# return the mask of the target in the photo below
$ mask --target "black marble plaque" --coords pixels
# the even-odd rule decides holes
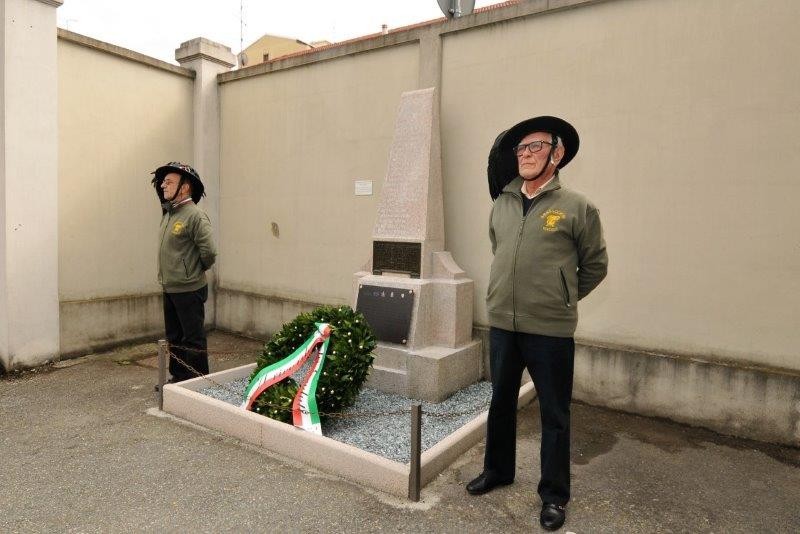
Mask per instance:
[[[413,278],[419,278],[421,269],[421,243],[405,242],[373,241],[373,274],[380,275],[387,271],[408,274]]]
[[[414,294],[413,290],[364,285],[360,285],[356,307],[363,314],[379,341],[403,344],[407,343],[413,307]]]

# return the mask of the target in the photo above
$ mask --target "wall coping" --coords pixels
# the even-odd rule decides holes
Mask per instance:
[[[383,48],[419,42],[423,35],[433,34],[439,36],[463,31],[479,27],[570,9],[589,6],[611,0],[514,0],[477,9],[473,14],[450,20],[441,18],[391,30],[386,34],[381,33],[371,34],[321,47],[297,52],[263,63],[219,74],[218,83],[223,83],[339,58]]]
[[[563,10],[589,6],[611,0],[513,0],[475,10],[473,14],[455,19],[440,18],[390,30],[387,34],[376,33],[309,50],[301,51],[268,62],[218,74],[218,84],[265,74],[379,49],[406,44],[418,43],[424,34],[432,34],[439,36],[509,21]],[[66,41],[189,78],[195,78],[194,71],[115,45],[58,27],[58,38]]]
[[[59,39],[99,51],[175,74],[189,78],[195,78],[195,71],[190,69],[174,65],[128,49],[102,41],[67,30],[58,27],[57,34]]]
[[[220,73],[217,77],[218,83],[223,83],[266,74],[353,55],[365,52],[402,45],[417,43],[419,39],[419,32],[411,30],[360,40],[354,42],[348,41],[335,45],[318,49],[313,49],[306,54],[292,54],[263,63],[227,72]]]
[[[197,59],[206,60],[219,64],[229,69],[236,65],[236,57],[232,52],[230,48],[222,44],[202,37],[198,37],[182,43],[179,48],[175,51],[175,58],[181,66]]]

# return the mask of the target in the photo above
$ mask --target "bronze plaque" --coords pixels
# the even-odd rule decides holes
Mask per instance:
[[[421,243],[404,242],[373,241],[373,274],[380,275],[386,271],[410,274],[411,278],[419,278],[421,270]]]
[[[359,312],[363,313],[376,338],[380,341],[402,344],[407,344],[413,307],[414,294],[413,290],[364,285],[360,285],[356,307]]]

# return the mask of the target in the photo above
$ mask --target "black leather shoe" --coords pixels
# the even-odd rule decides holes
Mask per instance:
[[[511,484],[513,480],[508,481],[500,480],[485,474],[486,473],[481,473],[480,475],[467,484],[466,489],[469,494],[474,495],[479,495],[487,493],[498,486]]]
[[[558,530],[565,523],[565,508],[566,507],[550,503],[544,503],[540,515],[540,524],[545,530],[552,531]]]

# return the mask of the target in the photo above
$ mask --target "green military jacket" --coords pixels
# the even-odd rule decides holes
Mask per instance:
[[[557,175],[534,201],[525,215],[522,211],[522,178],[518,177],[507,185],[495,201],[492,209],[490,223],[490,236],[494,258],[492,263],[487,296],[487,306],[490,325],[507,330],[558,337],[573,337],[578,318],[577,302],[591,292],[606,276],[608,260],[598,211],[582,194],[561,187]]]
[[[212,228],[208,216],[191,201],[189,201],[163,214],[160,226],[160,244],[158,258],[158,279],[165,293],[179,293],[193,291],[201,288],[207,284],[205,272],[214,264],[217,252],[212,233]]]

